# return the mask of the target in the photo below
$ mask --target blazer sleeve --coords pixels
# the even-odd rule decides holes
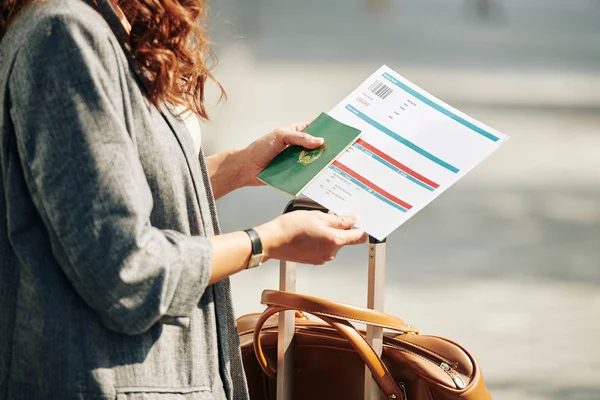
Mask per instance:
[[[103,25],[86,24],[75,17],[55,16],[41,22],[17,54],[9,80],[11,115],[15,129],[19,154],[29,190],[52,239],[53,253],[73,286],[89,306],[96,310],[106,327],[127,334],[138,334],[146,331],[158,321],[175,324],[189,323],[189,317],[207,287],[211,271],[211,248],[209,239],[156,228],[149,223],[153,204],[151,192],[132,138],[125,123],[121,80],[127,67],[122,65],[124,58],[112,33]]]

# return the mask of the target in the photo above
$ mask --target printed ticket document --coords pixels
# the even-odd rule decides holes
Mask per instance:
[[[349,145],[338,155],[321,163],[317,171],[312,173],[298,193],[308,197],[337,214],[356,214],[360,217],[357,226],[378,240],[382,240],[496,150],[508,137],[446,104],[401,76],[386,66],[382,66],[341,102],[328,113],[329,117],[340,123],[339,130],[346,133],[345,139]],[[292,157],[299,169],[307,167],[319,157],[304,166],[299,154]],[[355,141],[343,126],[355,128],[361,133]],[[329,140],[325,138],[325,147]]]

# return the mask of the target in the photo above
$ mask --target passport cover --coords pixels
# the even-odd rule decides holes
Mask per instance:
[[[287,193],[293,196],[297,196],[323,171],[357,139],[361,132],[357,129],[344,124],[336,120],[325,113],[321,113],[304,131],[312,136],[324,138],[324,144],[317,149],[309,150],[296,145],[290,146],[282,152],[262,171],[258,174],[257,178],[264,183]]]

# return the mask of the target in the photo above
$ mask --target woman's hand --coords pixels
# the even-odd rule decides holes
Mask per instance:
[[[351,216],[337,216],[333,214],[326,214],[319,211],[295,211],[280,216],[273,220],[255,228],[260,237],[265,255],[263,261],[272,258],[287,261],[316,265],[320,265],[334,259],[342,246],[363,243],[367,240],[367,235],[361,230],[351,228],[356,222],[356,218]],[[245,232],[240,231],[221,235],[217,235],[210,238],[212,250],[212,265],[210,283],[215,283],[245,269],[246,269],[251,249],[251,242]]]
[[[308,126],[310,122],[304,122],[302,123],[297,123],[277,129],[266,135],[256,140],[244,149],[240,151],[240,166],[242,170],[241,176],[243,181],[243,186],[259,186],[264,184],[255,177],[271,162],[271,161],[289,145],[298,145],[310,149],[317,148],[323,144],[323,139],[314,137],[308,134],[301,132]]]
[[[267,223],[255,228],[261,239],[266,259],[270,258],[313,265],[321,265],[334,259],[338,252],[343,246],[364,243],[368,236],[362,230],[350,228],[358,221],[355,216],[337,216],[333,214],[326,214],[319,211],[296,211],[282,215]]]
[[[310,149],[316,148],[323,144],[323,140],[302,132],[310,122],[304,122],[277,129],[255,141],[245,148],[221,153],[207,157],[206,161],[213,188],[214,195],[216,199],[244,186],[259,186],[264,185],[256,177],[275,157],[289,145],[298,145]]]

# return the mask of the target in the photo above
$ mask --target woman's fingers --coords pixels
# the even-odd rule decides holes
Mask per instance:
[[[320,213],[321,218],[325,220],[327,225],[332,228],[338,229],[345,230],[352,228],[358,221],[358,216],[354,215],[350,215],[340,216],[333,214],[329,213],[325,214],[326,213]]]
[[[319,147],[324,143],[324,139],[322,138],[315,137],[306,133],[296,131],[292,130],[279,130],[276,134],[279,142],[285,146],[292,145],[298,145],[309,149],[313,149]]]
[[[358,221],[358,217],[355,215],[338,216],[330,213],[325,214],[321,213],[320,218],[325,221],[327,226],[336,230],[334,234],[336,238],[335,242],[340,246],[358,244],[363,243],[367,240],[368,236],[362,229],[351,229]]]
[[[339,239],[340,245],[351,245],[364,243],[368,239],[368,235],[361,229],[351,229],[358,221],[358,216],[354,215],[339,216],[330,214],[327,214],[328,222],[328,226],[337,230],[337,238]]]
[[[341,246],[349,245],[353,245],[365,243],[368,238],[368,236],[363,230],[359,229],[350,229],[342,231],[338,231],[338,237],[342,243]]]
[[[365,232],[360,229],[355,229],[349,232],[360,232],[360,235],[357,234],[355,237],[351,237],[350,240],[349,244],[352,245],[361,244],[367,242],[369,235]]]
[[[260,235],[264,236],[264,245],[270,257],[319,265],[334,259],[340,249],[345,246],[363,243],[369,238],[361,229],[350,229],[357,223],[358,219],[355,215],[338,216],[317,211],[295,211],[289,214],[285,214],[264,226],[273,226],[277,234],[269,236],[270,229],[260,227],[256,228]]]

